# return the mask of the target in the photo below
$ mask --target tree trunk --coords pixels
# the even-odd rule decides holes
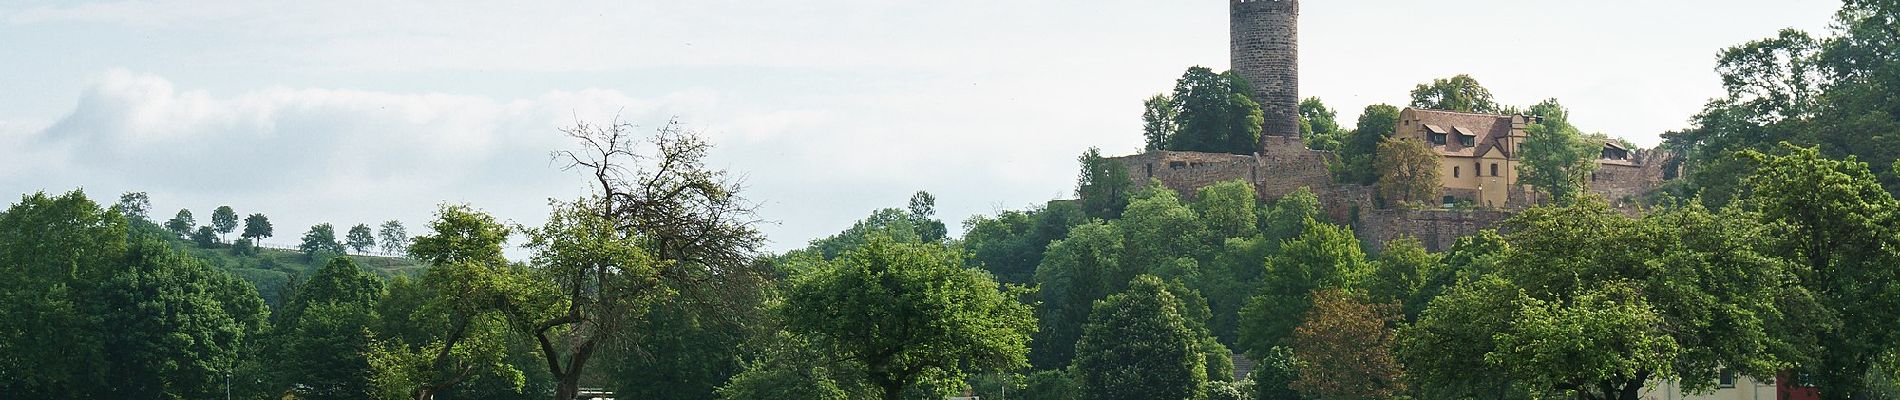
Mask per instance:
[[[561,376],[558,380],[554,398],[557,400],[573,400],[578,396],[579,374],[566,374]]]

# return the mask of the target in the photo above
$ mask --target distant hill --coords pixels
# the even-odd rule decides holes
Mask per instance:
[[[211,265],[230,272],[252,283],[267,302],[274,307],[283,302],[288,283],[307,277],[337,254],[323,253],[311,257],[297,251],[264,247],[258,248],[255,254],[240,254],[226,242],[213,248],[205,248],[191,241],[180,238],[156,224],[148,221],[132,221],[132,228],[165,238],[174,248],[206,261]],[[409,258],[353,254],[348,256],[359,265],[384,278],[418,275],[426,265]]]

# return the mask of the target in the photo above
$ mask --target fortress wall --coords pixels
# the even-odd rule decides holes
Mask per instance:
[[[1217,153],[1166,151],[1153,151],[1134,155],[1111,158],[1127,166],[1130,177],[1137,186],[1145,185],[1150,179],[1159,180],[1165,186],[1176,191],[1185,199],[1191,199],[1199,188],[1223,181],[1239,179],[1250,182],[1254,180],[1259,162],[1254,156]]]
[[[1373,252],[1382,251],[1386,242],[1405,236],[1417,237],[1428,250],[1438,252],[1449,250],[1456,242],[1458,238],[1474,234],[1482,230],[1494,227],[1511,216],[1512,212],[1496,210],[1396,209],[1366,210],[1361,211],[1359,222],[1354,225],[1355,233]]]
[[[1333,153],[1308,149],[1298,137],[1269,136],[1262,138],[1262,149],[1258,156],[1260,160],[1259,177],[1253,181],[1263,200],[1275,200],[1303,187],[1307,187],[1323,199],[1334,184],[1329,167],[1335,157]]]

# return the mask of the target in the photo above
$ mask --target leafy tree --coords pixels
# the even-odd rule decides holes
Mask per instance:
[[[1178,112],[1172,99],[1165,94],[1157,94],[1143,101],[1144,111],[1142,115],[1146,151],[1164,150],[1176,132],[1178,124],[1176,120]]]
[[[360,254],[373,247],[375,243],[373,232],[366,224],[359,224],[352,227],[347,233],[345,245],[354,250]]]
[[[0,214],[0,298],[8,299],[0,302],[0,393],[23,398],[81,398],[105,395],[100,380],[103,355],[99,337],[86,333],[104,330],[86,310],[99,284],[113,275],[114,265],[126,251],[127,222],[117,211],[105,210],[78,191],[56,196],[39,193],[24,196]]]
[[[1314,293],[1313,307],[1293,334],[1291,342],[1294,356],[1303,362],[1298,379],[1291,383],[1291,387],[1312,398],[1329,399],[1378,399],[1394,397],[1405,390],[1400,378],[1403,371],[1391,352],[1394,334],[1388,326],[1399,318],[1396,304],[1363,304],[1343,290],[1330,289]]]
[[[180,209],[173,219],[167,221],[164,225],[164,227],[174,233],[177,237],[182,238],[186,237],[192,232],[193,228],[197,226],[191,212],[187,209]]]
[[[1127,168],[1119,163],[1102,157],[1099,149],[1092,147],[1077,159],[1081,165],[1076,192],[1084,212],[1091,217],[1103,219],[1117,219],[1127,206],[1129,198],[1134,190],[1134,183],[1130,177]]]
[[[523,373],[507,360],[511,335],[505,311],[525,302],[521,288],[531,286],[529,275],[504,259],[502,249],[511,230],[484,213],[465,206],[443,206],[429,226],[431,233],[416,238],[412,256],[431,265],[415,283],[403,279],[392,285],[378,312],[385,321],[383,344],[376,349],[378,386],[385,392],[420,400],[446,393],[468,381],[485,375],[520,380]]]
[[[1264,359],[1274,347],[1290,344],[1286,341],[1312,306],[1313,292],[1322,289],[1354,287],[1372,271],[1351,229],[1308,219],[1304,234],[1283,244],[1279,253],[1270,257],[1260,290],[1240,311],[1239,347],[1258,359]]]
[[[1586,137],[1567,121],[1567,111],[1552,98],[1531,107],[1531,113],[1542,117],[1541,122],[1532,124],[1526,129],[1529,136],[1521,146],[1520,162],[1518,166],[1519,180],[1550,194],[1559,201],[1569,201],[1584,192],[1590,176],[1598,167],[1596,161],[1603,145],[1602,140],[1593,140]]]
[[[148,221],[151,207],[150,199],[146,192],[126,192],[119,198],[118,208],[129,220],[136,221]]]
[[[325,399],[360,399],[372,396],[372,370],[370,357],[375,336],[372,332],[377,319],[374,307],[384,295],[384,283],[360,268],[347,257],[336,257],[321,268],[297,289],[295,295],[280,317],[277,338],[279,343],[272,348],[277,353],[276,378],[281,388],[290,390],[300,398]]]
[[[871,215],[854,223],[853,226],[840,233],[824,238],[813,240],[807,248],[789,252],[795,255],[802,253],[809,253],[824,259],[836,258],[851,249],[863,246],[871,237],[880,235],[887,236],[896,241],[907,243],[936,243],[942,241],[941,223],[934,219],[897,208],[887,208],[874,211]],[[926,237],[936,236],[934,239],[926,241]]]
[[[1393,134],[1399,122],[1401,111],[1398,107],[1384,104],[1374,104],[1366,107],[1359,116],[1354,130],[1343,134],[1339,150],[1340,164],[1334,172],[1341,182],[1368,185],[1375,183],[1378,178],[1374,168],[1374,161],[1378,146]]]
[[[222,393],[226,379],[264,328],[267,311],[262,300],[249,284],[212,268],[200,260],[178,253],[157,239],[139,238],[128,249],[123,266],[101,285],[96,296],[101,327],[111,327],[98,332],[104,350],[105,382],[109,382],[107,396],[118,398],[209,398]]]
[[[189,239],[202,248],[210,248],[214,247],[218,244],[218,240],[213,228],[206,226],[200,226],[189,235]]]
[[[223,241],[226,235],[234,231],[238,224],[238,218],[236,213],[229,205],[221,206],[214,210],[211,227],[219,234],[219,240]]]
[[[877,394],[868,393],[864,385],[857,384],[857,378],[822,362],[830,356],[818,352],[808,341],[797,335],[781,332],[774,337],[758,359],[747,363],[743,371],[734,376],[717,390],[718,398],[728,400],[769,399],[794,399],[839,400],[871,398]]]
[[[1299,113],[1302,132],[1300,136],[1310,149],[1335,151],[1340,148],[1342,137],[1336,118],[1337,114],[1336,110],[1327,107],[1316,97],[1309,97],[1299,103]]]
[[[400,221],[390,220],[381,224],[377,233],[377,238],[384,252],[390,254],[402,254],[407,253],[410,245],[410,240],[403,225]]]
[[[1519,399],[1529,398],[1528,389],[1513,382],[1513,377],[1499,361],[1505,360],[1486,358],[1501,349],[1493,339],[1509,328],[1510,317],[1528,301],[1522,291],[1497,275],[1484,275],[1479,279],[1451,287],[1448,292],[1429,301],[1430,305],[1415,324],[1402,329],[1398,337],[1397,353],[1408,374],[1408,380],[1422,396],[1433,398],[1474,398]]]
[[[1065,369],[1058,369],[1054,370],[1040,370],[1030,374],[1026,379],[1025,385],[1026,389],[1020,396],[1024,398],[1035,399],[1062,400],[1075,400],[1079,391],[1071,370]]]
[[[1051,243],[1035,275],[1040,303],[1036,310],[1039,326],[1031,356],[1033,362],[1038,369],[1060,368],[1069,365],[1074,356],[1074,346],[1080,338],[1095,301],[1115,292],[1138,273],[1121,262],[1124,247],[1123,236],[1113,224],[1092,222],[1072,228],[1068,237]]]
[[[1251,377],[1255,384],[1255,399],[1264,400],[1301,400],[1306,398],[1291,387],[1293,382],[1299,378],[1300,372],[1298,360],[1294,358],[1292,348],[1285,346],[1278,346],[1269,349],[1263,357],[1259,358]]]
[[[1891,327],[1900,326],[1900,271],[1894,250],[1894,198],[1879,186],[1867,164],[1854,160],[1829,160],[1815,148],[1792,147],[1785,156],[1769,156],[1753,152],[1743,153],[1763,167],[1748,182],[1755,196],[1746,201],[1760,212],[1758,221],[1774,234],[1755,237],[1769,244],[1768,253],[1793,263],[1793,282],[1812,294],[1821,307],[1805,323],[1790,327],[1812,352],[1801,360],[1800,371],[1811,375],[1821,393],[1829,398],[1852,398],[1865,389],[1864,378],[1875,356],[1894,350],[1900,333]]]
[[[1026,366],[1027,343],[1036,326],[1029,307],[1014,300],[983,272],[963,268],[958,254],[936,245],[895,243],[876,236],[865,246],[846,253],[843,257],[794,274],[781,311],[787,331],[810,338],[816,347],[846,363],[840,365],[860,371],[865,381],[885,399],[900,399],[906,388],[927,383],[959,381],[967,370],[1001,369]]]
[[[1036,269],[1050,243],[1067,236],[1071,228],[1086,222],[1087,218],[1076,203],[1071,201],[1052,201],[1039,208],[1026,211],[1004,211],[993,217],[975,216],[964,222],[965,232],[961,241],[963,247],[971,254],[968,260],[973,266],[990,271],[999,282],[1011,284],[1027,284],[1033,282]]]
[[[311,256],[319,252],[326,251],[336,253],[342,253],[345,249],[343,244],[337,241],[333,226],[328,223],[323,223],[314,226],[303,235],[299,250],[307,256]]]
[[[1252,185],[1243,180],[1230,180],[1199,188],[1192,204],[1193,210],[1205,224],[1211,239],[1244,238],[1259,234],[1256,218],[1256,193]]]
[[[1180,202],[1174,191],[1158,186],[1150,186],[1139,191],[1116,225],[1122,233],[1125,253],[1122,258],[1123,266],[1137,269],[1138,273],[1147,273],[1159,270],[1170,264],[1180,264],[1176,260],[1200,254],[1205,230],[1199,218],[1192,209]],[[1172,273],[1158,274],[1173,278],[1183,273],[1196,274],[1192,271],[1176,271]],[[1112,290],[1119,290],[1126,281],[1110,282]],[[1191,257],[1184,262],[1193,263]]]
[[[1380,143],[1374,165],[1378,175],[1378,187],[1381,197],[1404,204],[1415,204],[1421,202],[1429,202],[1442,186],[1439,175],[1439,156],[1420,141],[1397,138],[1389,138]]]
[[[1407,236],[1387,242],[1384,249],[1373,262],[1375,271],[1367,283],[1367,294],[1373,303],[1395,302],[1400,304],[1406,321],[1415,321],[1432,297],[1436,297],[1438,289],[1428,287],[1433,284],[1430,280],[1442,270],[1442,254],[1428,252],[1417,238]]]
[[[1198,399],[1204,394],[1207,381],[1204,358],[1200,348],[1202,332],[1197,332],[1185,316],[1185,306],[1160,279],[1152,276],[1139,276],[1131,282],[1127,291],[1110,296],[1096,305],[1077,347],[1074,367],[1083,399]]]
[[[1412,101],[1410,107],[1473,113],[1492,114],[1501,112],[1502,108],[1495,101],[1490,92],[1469,75],[1462,74],[1446,79],[1436,79],[1429,84],[1420,84],[1411,93]]]
[[[512,320],[536,339],[549,372],[556,382],[555,398],[569,398],[576,395],[589,358],[634,322],[647,317],[652,305],[673,296],[709,296],[721,289],[717,275],[758,273],[754,260],[762,239],[754,227],[753,210],[724,172],[705,168],[703,161],[710,144],[672,120],[637,140],[650,146],[637,146],[632,124],[593,125],[583,122],[562,131],[582,144],[580,149],[555,153],[572,167],[586,172],[598,185],[593,196],[574,202],[557,202],[545,226],[529,232],[533,272],[547,278],[532,286]]]
[[[942,222],[933,218],[935,214],[935,196],[925,191],[918,191],[909,199],[908,208],[910,218],[919,223],[918,229],[922,242],[938,242],[947,238],[947,228]]]
[[[267,217],[262,214],[251,214],[245,218],[244,223],[245,227],[240,236],[243,238],[248,238],[256,241],[260,241],[264,238],[268,238],[273,236],[273,229],[271,224]]]
[[[1174,103],[1176,128],[1167,146],[1169,150],[1250,154],[1258,149],[1264,117],[1258,104],[1250,98],[1251,88],[1242,78],[1232,73],[1214,73],[1210,68],[1190,67],[1177,82],[1171,98]],[[1296,134],[1295,131],[1275,134]]]

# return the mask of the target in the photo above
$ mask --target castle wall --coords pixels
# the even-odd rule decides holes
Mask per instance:
[[[1298,101],[1298,18],[1299,8],[1297,0],[1230,0],[1230,46],[1231,68],[1253,86],[1255,92],[1253,98],[1260,106],[1264,115],[1263,134],[1273,136],[1299,136]]]
[[[1361,211],[1358,222],[1353,225],[1355,233],[1368,248],[1375,252],[1383,250],[1386,242],[1406,236],[1414,237],[1420,240],[1426,249],[1437,252],[1449,250],[1458,238],[1474,234],[1482,230],[1494,227],[1512,215],[1509,211],[1485,209],[1458,210],[1442,209],[1366,209]]]
[[[1218,153],[1185,152],[1177,151],[1153,151],[1134,155],[1112,158],[1128,168],[1130,178],[1138,186],[1144,185],[1151,179],[1158,180],[1165,186],[1176,191],[1184,199],[1191,199],[1199,188],[1223,181],[1239,179],[1254,182],[1260,162],[1253,156]]]
[[[1261,151],[1258,155],[1261,163],[1260,172],[1253,181],[1262,200],[1276,200],[1305,186],[1317,194],[1325,194],[1326,189],[1334,185],[1329,166],[1333,163],[1336,156],[1332,152],[1311,150],[1297,137],[1271,136],[1262,138]]]

